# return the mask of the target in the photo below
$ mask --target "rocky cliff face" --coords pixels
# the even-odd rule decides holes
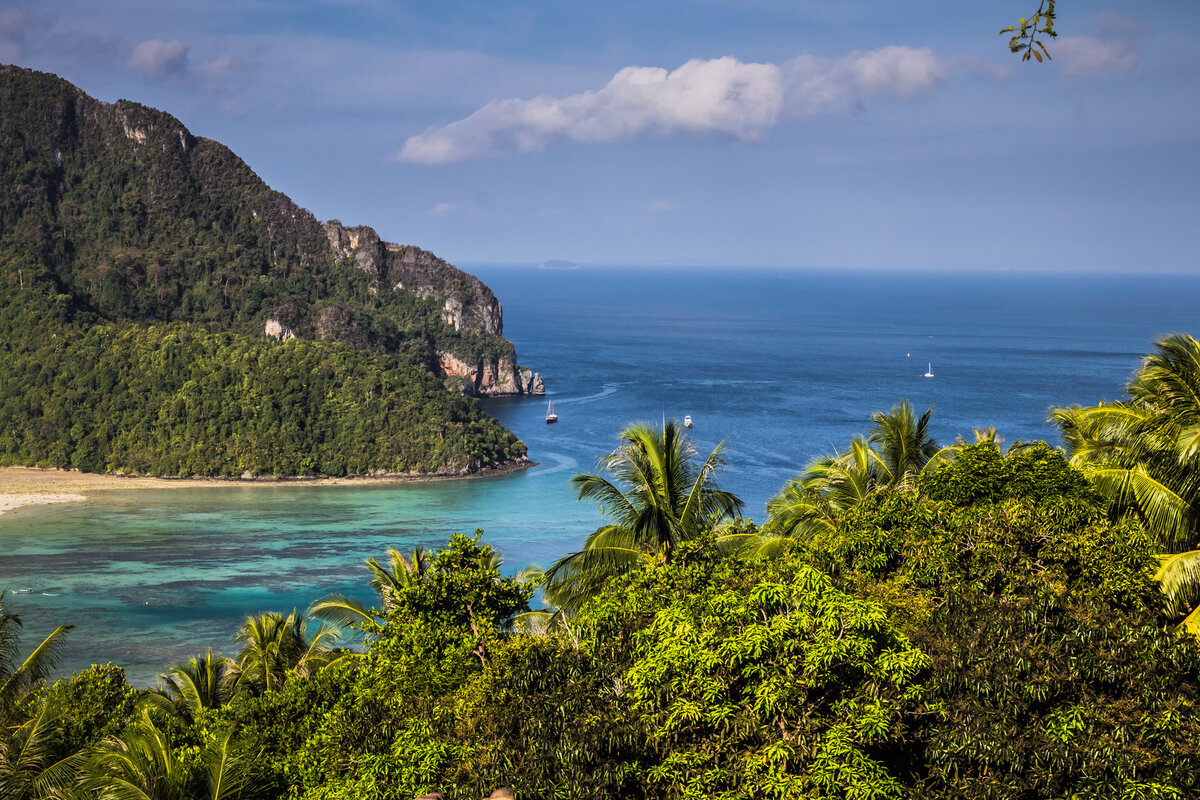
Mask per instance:
[[[460,348],[435,348],[437,372],[474,397],[533,393],[534,385],[530,378],[524,378],[517,364],[514,347],[503,338],[503,315],[501,305],[491,290],[475,276],[458,269],[432,253],[414,246],[383,242],[374,229],[367,226],[346,227],[334,219],[323,224],[334,258],[351,262],[383,287],[405,292],[438,305],[441,322],[459,334],[493,340],[485,353],[472,354]]]

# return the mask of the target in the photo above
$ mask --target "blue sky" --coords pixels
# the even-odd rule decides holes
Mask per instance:
[[[131,99],[170,111],[197,134],[226,142],[267,181],[321,218],[374,226],[385,239],[420,245],[456,263],[574,261],[586,264],[1200,271],[1200,4],[1191,0],[1061,0],[1053,63],[1021,64],[996,31],[1036,9],[1036,0],[884,0],[639,2],[505,1],[414,3],[373,0],[190,0],[44,0],[7,4],[0,0],[0,61],[58,73],[101,100]]]

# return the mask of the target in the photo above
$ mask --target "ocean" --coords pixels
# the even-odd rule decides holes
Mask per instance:
[[[483,531],[483,539],[503,551],[506,570],[548,563],[577,547],[599,521],[593,507],[576,502],[567,480],[617,445],[617,434],[630,421],[694,418],[693,438],[702,455],[722,444],[727,466],[718,481],[746,501],[746,515],[763,520],[766,501],[812,458],[841,449],[869,426],[869,415],[907,398],[919,412],[933,405],[933,433],[944,444],[976,428],[996,427],[1005,440],[1058,439],[1044,421],[1049,407],[1120,398],[1124,383],[1160,334],[1200,331],[1200,280],[1198,276],[725,269],[597,268],[554,270],[492,265],[471,266],[503,302],[505,334],[516,344],[519,362],[544,375],[549,397],[492,399],[482,405],[525,441],[538,467],[494,478],[401,485],[326,486],[282,485],[101,493],[88,503],[20,509],[0,516],[0,587],[32,586],[39,593],[8,597],[7,605],[24,616],[27,647],[58,624],[73,624],[62,670],[110,661],[125,667],[132,683],[149,686],[172,663],[210,647],[232,653],[234,632],[245,615],[260,611],[301,609],[327,592],[346,591],[370,599],[363,559],[392,548],[437,547],[453,532]],[[559,423],[544,424],[547,399],[553,399]]]

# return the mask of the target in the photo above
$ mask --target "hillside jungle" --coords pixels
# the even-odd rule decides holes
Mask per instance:
[[[344,596],[317,597],[305,613],[251,615],[236,633],[239,650],[228,656],[208,651],[165,669],[155,690],[134,689],[116,665],[99,665],[50,683],[66,624],[42,642],[18,642],[20,619],[0,615],[0,795],[10,798],[412,798],[436,792],[444,797],[591,798],[1183,798],[1200,796],[1197,617],[1200,424],[1200,342],[1178,334],[1158,341],[1118,402],[1053,410],[1066,452],[1037,441],[1005,443],[988,429],[940,446],[928,435],[929,418],[904,402],[877,414],[845,450],[811,462],[772,499],[762,524],[741,517],[739,499],[720,489],[722,453],[698,454],[676,423],[629,425],[619,448],[570,482],[582,501],[596,503],[607,521],[575,552],[543,570],[527,568],[512,576],[481,536],[456,535],[438,552],[382,553],[365,564],[372,604]]]
[[[423,250],[381,242],[372,229],[319,221],[266,184],[225,145],[193,135],[171,115],[131,102],[101,103],[57,76],[0,64],[0,463],[173,476],[339,475],[376,473],[459,474],[520,461],[526,447],[461,393],[522,392],[512,344],[503,338],[499,303],[486,285]],[[443,364],[459,364],[465,374],[448,374]]]

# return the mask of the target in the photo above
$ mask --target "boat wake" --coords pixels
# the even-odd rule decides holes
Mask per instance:
[[[569,405],[575,405],[589,403],[615,394],[624,383],[605,383],[601,391],[595,394],[582,397],[557,400],[558,406]]]

